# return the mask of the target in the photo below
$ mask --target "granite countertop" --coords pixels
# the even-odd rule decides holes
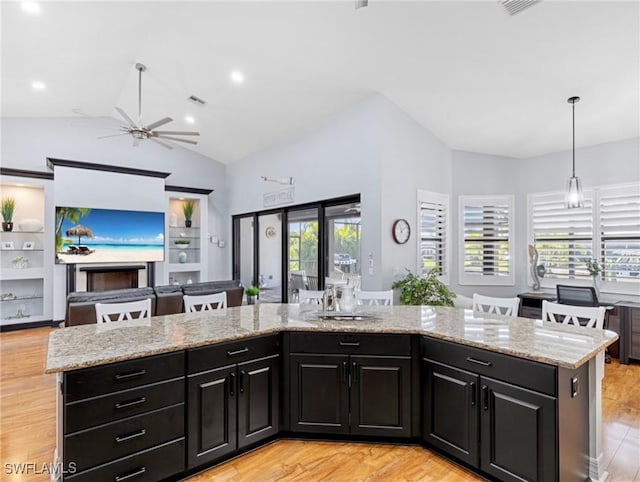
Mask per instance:
[[[84,325],[54,330],[50,335],[45,369],[45,373],[53,373],[100,365],[264,334],[287,331],[420,334],[562,367],[577,368],[599,353],[618,338],[614,332],[571,326],[531,319],[478,313],[459,308],[420,306],[358,307],[363,313],[371,315],[371,319],[334,321],[318,319],[313,310],[318,306],[308,305],[264,303],[231,308],[224,311],[166,315],[140,321]]]

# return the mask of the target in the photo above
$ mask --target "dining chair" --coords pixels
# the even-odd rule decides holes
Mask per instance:
[[[299,291],[302,289],[309,289],[309,282],[305,270],[299,270],[297,271],[290,271],[289,276],[289,285],[290,299],[294,301],[298,300]]]
[[[151,317],[151,299],[147,298],[139,301],[116,303],[96,303],[95,307],[97,323],[108,323],[114,321],[128,321],[136,319],[143,319]],[[117,315],[117,318],[113,318]]]
[[[573,324],[577,326],[581,326],[590,328],[603,329],[604,325],[604,320],[606,308],[602,306],[591,307],[587,306],[579,306],[555,303],[543,299],[542,308],[542,320],[556,322],[566,324]]]
[[[486,313],[500,314],[508,316],[518,316],[518,311],[520,299],[518,297],[512,298],[503,298],[486,296],[475,293],[474,292],[472,300],[472,309],[475,311]]]
[[[311,290],[299,289],[299,304],[317,304],[321,305],[323,301],[324,291],[320,290]]]
[[[599,306],[599,303],[596,291],[593,286],[591,286],[556,285],[557,302],[560,304],[565,304],[577,306],[586,306],[595,307]]]
[[[227,294],[225,290],[219,293],[202,295],[184,295],[183,298],[186,313],[207,311],[214,310],[224,310],[227,306]]]
[[[389,306],[393,305],[393,290],[383,291],[367,291],[357,290],[355,293],[356,301],[358,305],[379,306]]]

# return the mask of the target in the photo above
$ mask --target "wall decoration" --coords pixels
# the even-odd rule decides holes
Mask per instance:
[[[35,243],[32,241],[25,241],[23,245],[23,250],[33,250],[35,247]]]
[[[273,226],[268,226],[265,231],[265,236],[269,239],[270,239],[276,236],[277,233],[275,227]]]
[[[399,219],[394,222],[392,230],[392,234],[395,242],[399,244],[404,244],[409,240],[411,231],[410,230],[410,226],[407,220],[403,219]]]
[[[12,250],[14,249],[14,245],[13,242],[2,242],[2,249],[5,250]]]

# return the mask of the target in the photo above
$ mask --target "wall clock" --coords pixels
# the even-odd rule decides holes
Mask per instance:
[[[411,232],[409,222],[405,219],[399,219],[394,222],[392,230],[392,234],[395,242],[399,244],[404,244],[409,240]]]

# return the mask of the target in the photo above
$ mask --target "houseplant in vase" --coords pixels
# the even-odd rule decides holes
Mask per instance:
[[[3,219],[2,226],[3,231],[11,232],[13,228],[13,224],[12,220],[15,207],[15,199],[10,197],[2,198],[1,210]]]
[[[190,228],[192,225],[192,218],[194,210],[195,204],[196,203],[192,200],[185,200],[182,205],[184,217],[185,217],[185,227]]]
[[[586,266],[589,273],[592,278],[592,283],[597,295],[600,296],[600,274],[602,270],[597,259],[588,259],[586,262]]]
[[[259,294],[259,288],[255,286],[251,286],[246,288],[246,292],[247,304],[251,305],[255,304],[257,297]]]
[[[400,304],[407,305],[453,306],[453,301],[456,296],[452,291],[437,278],[438,270],[433,268],[426,276],[416,276],[407,269],[407,275],[403,278],[394,282],[392,288],[400,290]]]

